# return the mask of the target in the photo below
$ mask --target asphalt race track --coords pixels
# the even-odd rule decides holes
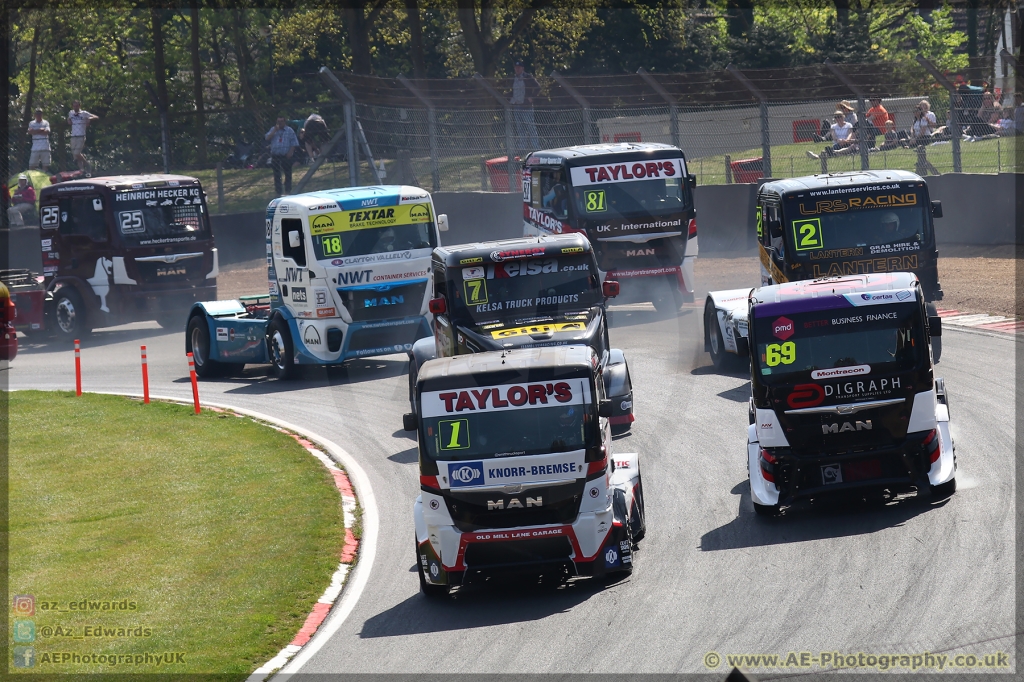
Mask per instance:
[[[407,410],[406,363],[402,355],[355,361],[342,370],[311,372],[303,381],[281,382],[268,378],[264,367],[249,367],[242,377],[200,383],[201,399],[260,411],[316,432],[352,453],[369,476],[381,516],[376,554],[365,591],[341,626],[302,667],[301,672],[607,672],[706,672],[704,654],[784,654],[794,651],[890,654],[937,652],[980,654],[1014,650],[1014,357],[1016,337],[946,329],[940,375],[946,378],[959,465],[957,494],[942,503],[907,498],[885,506],[861,504],[799,510],[775,521],[755,517],[749,499],[745,463],[748,379],[716,373],[703,349],[699,308],[665,319],[639,305],[613,311],[612,342],[626,351],[634,384],[637,421],[631,434],[616,440],[616,452],[640,452],[649,527],[632,577],[617,584],[578,580],[561,587],[514,582],[465,588],[448,603],[433,603],[420,595],[414,566],[412,504],[418,490],[415,442],[401,430],[401,414]],[[139,344],[147,344],[152,393],[191,399],[182,334],[147,324],[96,332],[82,343],[84,390],[140,392]],[[33,344],[23,338],[23,348],[7,373],[10,388],[74,389],[73,354],[67,346]]]

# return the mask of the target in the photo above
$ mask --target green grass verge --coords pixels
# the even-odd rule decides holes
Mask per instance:
[[[35,668],[8,668],[12,672],[53,673],[229,673],[243,678],[291,641],[336,570],[344,535],[341,499],[327,471],[289,436],[248,419],[205,410],[198,417],[186,406],[158,402],[147,405],[123,397],[30,391],[9,393],[10,441],[10,594],[35,595]],[[42,664],[43,654],[56,652],[87,654],[152,654],[184,652],[184,662],[170,665]],[[88,628],[150,628],[150,635],[74,639]],[[84,600],[136,603],[135,610],[69,611],[70,604]],[[43,636],[44,628],[59,628],[72,630],[73,637]],[[59,604],[58,612],[43,609],[47,602]]]

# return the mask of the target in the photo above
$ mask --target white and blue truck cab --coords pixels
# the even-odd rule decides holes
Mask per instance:
[[[193,353],[197,374],[205,377],[238,370],[247,363],[269,363],[276,378],[292,378],[300,365],[336,365],[353,358],[407,352],[417,339],[432,335],[429,309],[431,252],[439,243],[439,232],[447,230],[447,215],[436,215],[429,192],[412,186],[373,186],[311,192],[272,200],[266,213],[266,255],[268,270],[268,294],[235,300],[197,303],[191,310],[186,329],[186,351]]]

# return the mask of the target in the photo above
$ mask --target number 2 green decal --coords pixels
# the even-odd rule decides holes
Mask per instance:
[[[465,449],[470,446],[469,435],[469,424],[468,419],[459,419],[455,420],[442,420],[438,422],[439,437],[441,450]]]
[[[607,210],[606,203],[606,194],[605,190],[589,190],[584,193],[587,212],[603,212]]]
[[[808,219],[794,220],[792,224],[794,233],[795,250],[799,251],[824,248],[820,219],[816,218]]]
[[[762,207],[757,205],[756,210],[756,227],[757,235],[759,238],[763,236],[762,217]]]

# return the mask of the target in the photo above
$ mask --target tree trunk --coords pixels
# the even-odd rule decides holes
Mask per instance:
[[[251,110],[255,118],[256,125],[262,136],[265,129],[263,117],[259,109],[258,103],[250,87],[248,72],[248,66],[249,56],[248,45],[243,33],[244,19],[243,10],[235,8],[234,13],[233,31],[234,45],[238,65],[240,89],[245,106]]]
[[[476,14],[476,0],[458,0],[457,14],[467,48],[472,56],[476,70],[484,76],[489,78],[495,75],[498,65],[513,41],[529,27],[539,9],[552,4],[554,0],[531,0],[530,5],[523,10],[507,33],[499,38],[494,36],[494,10],[490,0],[480,0],[480,16],[478,25]]]
[[[198,0],[190,0],[190,11],[191,19],[190,24],[191,44],[195,107],[196,111],[195,122],[195,137],[197,144],[198,164],[203,168],[207,162],[207,149],[205,125],[205,117],[203,91],[203,74],[200,56],[200,23]]]
[[[25,112],[23,118],[23,130],[27,130],[27,126],[33,117],[33,108],[36,83],[37,54],[40,35],[40,28],[41,18],[37,18],[36,24],[33,29],[33,36],[31,44],[30,53],[29,84],[26,96]]]
[[[422,29],[421,22],[417,0],[406,0],[406,8],[408,17],[410,32],[410,40],[411,60],[414,78],[419,79],[425,78],[425,66],[424,53],[422,39]]]
[[[363,8],[363,3],[357,0],[353,2],[347,2],[343,8],[343,15],[348,32],[349,44],[352,55],[352,68],[354,73],[370,75],[372,69],[370,47],[368,37],[368,28]]]
[[[727,31],[730,37],[736,39],[740,39],[752,29],[754,22],[754,17],[752,0],[728,0],[726,5],[727,15]]]
[[[169,111],[169,101],[166,82],[166,70],[162,29],[164,11],[161,7],[151,6],[152,35],[154,50],[154,65],[158,99],[162,111]]]
[[[227,107],[231,107],[233,103],[230,93],[227,77],[224,70],[225,66],[220,44],[217,35],[217,30],[214,25],[211,29],[211,44],[214,66],[221,88],[223,101]]]

